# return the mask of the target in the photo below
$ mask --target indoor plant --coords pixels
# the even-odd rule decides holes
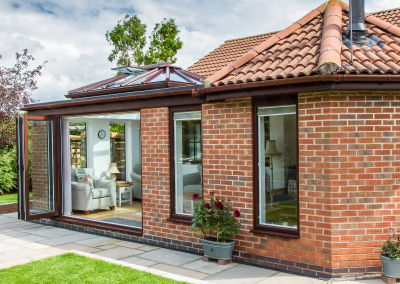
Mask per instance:
[[[400,278],[400,230],[395,231],[392,229],[393,233],[382,246],[382,252],[380,258],[382,263],[385,276],[393,278]]]
[[[233,249],[235,243],[233,239],[235,235],[238,235],[241,231],[239,228],[240,224],[236,219],[236,217],[240,217],[240,212],[236,209],[233,214],[229,211],[233,211],[232,206],[230,206],[228,201],[217,197],[214,200],[214,195],[211,191],[211,197],[208,203],[204,199],[199,203],[197,203],[194,209],[194,218],[192,219],[193,223],[189,230],[191,232],[196,232],[197,235],[201,236],[201,240],[204,252],[204,256],[214,259],[223,260],[231,260]]]

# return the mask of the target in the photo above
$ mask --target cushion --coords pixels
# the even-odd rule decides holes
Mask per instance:
[[[93,178],[91,174],[89,173],[81,173],[83,174],[77,173],[76,176],[77,182],[82,183],[89,184],[90,188],[92,189],[94,188],[93,183]]]
[[[94,188],[96,189],[92,189],[92,193],[93,199],[104,198],[102,197],[107,197],[111,196],[111,191],[110,189],[98,188]]]
[[[202,194],[202,185],[200,184],[198,185],[188,185],[184,186],[184,190],[182,190],[186,193],[195,193]]]
[[[142,173],[142,171],[141,164],[136,164],[134,167],[134,172],[137,174],[141,175]]]

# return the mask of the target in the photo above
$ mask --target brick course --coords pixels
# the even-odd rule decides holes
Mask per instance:
[[[253,228],[253,182],[258,182],[253,177],[253,147],[252,102],[250,98],[230,100],[202,105],[203,156],[203,173],[204,197],[209,199],[209,192],[214,191],[216,195],[229,198],[235,208],[239,209],[242,234],[235,238],[234,261],[273,269],[326,278],[354,275],[377,275],[382,270],[379,258],[380,245],[388,236],[390,227],[399,227],[400,197],[399,189],[400,155],[400,135],[396,132],[400,127],[400,95],[373,93],[329,92],[299,94],[299,164],[300,238],[296,239],[253,233],[249,231]],[[170,169],[169,114],[168,108],[141,109],[143,216],[143,238],[156,245],[202,254],[198,236],[187,232],[189,225],[166,220],[170,217]]]
[[[6,213],[17,212],[18,210],[18,203],[9,203],[7,204],[0,204],[0,214]]]

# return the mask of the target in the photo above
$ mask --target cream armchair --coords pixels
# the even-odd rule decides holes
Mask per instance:
[[[72,205],[72,210],[79,210],[84,211],[85,215],[90,215],[91,210],[98,209],[106,207],[110,207],[111,211],[115,209],[116,201],[116,182],[109,180],[103,180],[95,177],[95,170],[90,168],[84,168],[80,169],[71,169],[71,183]],[[88,184],[77,182],[76,175],[78,173],[90,173],[93,178],[93,188],[92,190]]]
[[[132,195],[133,197],[138,199],[142,199],[142,179],[141,174],[142,176],[141,168],[141,164],[136,164],[133,168],[133,170],[130,175],[132,180],[133,185],[132,186]]]

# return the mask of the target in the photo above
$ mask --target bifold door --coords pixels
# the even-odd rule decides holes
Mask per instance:
[[[59,214],[60,208],[59,195],[60,197],[60,148],[61,142],[60,119],[51,117],[33,117],[27,116],[17,118],[18,180],[18,188],[19,218],[25,220],[56,216]]]

